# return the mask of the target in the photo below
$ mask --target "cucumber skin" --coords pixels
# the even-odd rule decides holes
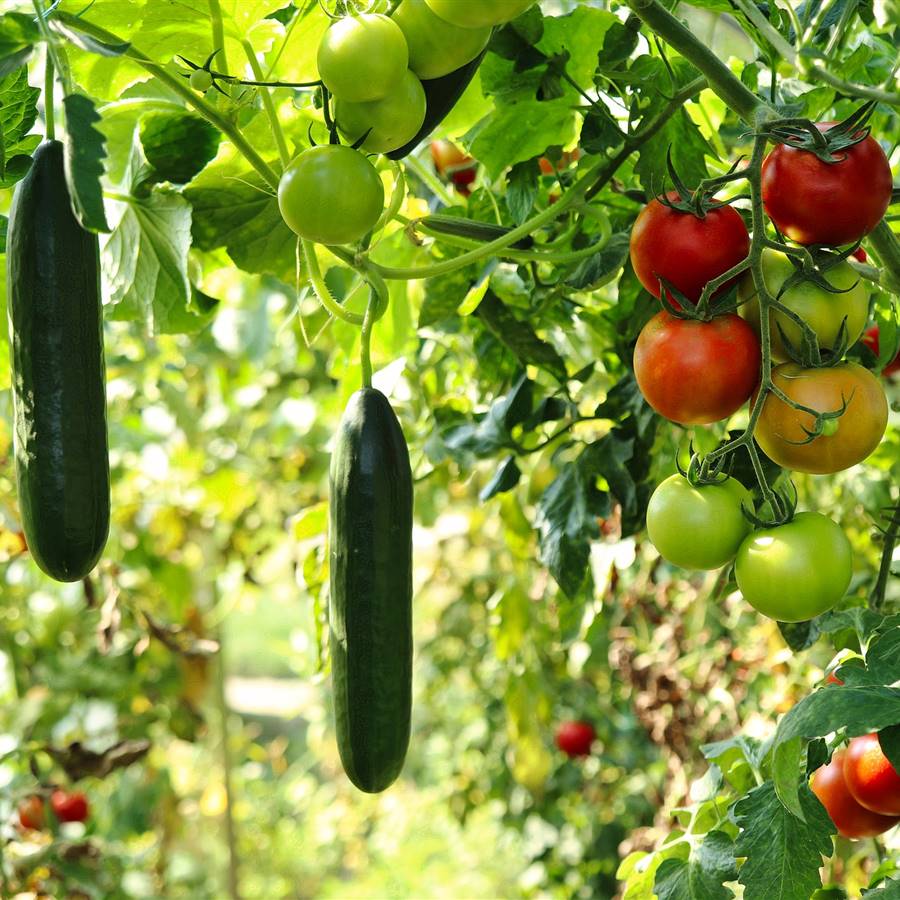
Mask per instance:
[[[412,675],[412,538],[413,486],[407,446],[398,421],[385,395],[368,387],[352,394],[342,418],[331,461],[330,484],[330,643],[336,731],[341,760],[349,779],[362,791],[375,794],[387,788],[400,774],[408,747],[410,731]]]
[[[15,456],[20,510],[28,548],[39,568],[58,581],[69,582],[82,579],[93,569],[103,551],[109,532],[110,503],[99,253],[98,237],[82,228],[73,214],[64,173],[64,146],[58,141],[47,141],[38,147],[29,174],[16,186],[9,221],[7,251],[7,292],[13,390]]]

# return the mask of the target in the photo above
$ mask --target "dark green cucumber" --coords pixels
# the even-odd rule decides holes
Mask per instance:
[[[411,153],[421,141],[440,125],[456,104],[474,77],[487,51],[486,47],[476,58],[462,67],[440,78],[421,81],[426,97],[426,112],[425,119],[418,133],[404,146],[387,154],[388,158],[396,160],[402,159]]]
[[[55,140],[38,146],[29,174],[16,186],[9,219],[7,251],[7,294],[15,423],[14,438],[19,502],[24,533],[32,556],[43,571],[61,582],[83,579],[97,563],[108,537],[110,512],[109,477],[98,237],[82,228],[73,214],[64,172],[64,147]]]
[[[384,790],[398,777],[404,762],[410,735],[412,664],[412,533],[413,487],[407,447],[400,425],[385,395],[367,387],[351,396],[341,421],[331,462],[330,485],[330,640],[336,731],[341,759],[348,777],[359,789],[373,794]]]

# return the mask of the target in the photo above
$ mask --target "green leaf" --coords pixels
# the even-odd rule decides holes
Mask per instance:
[[[37,100],[41,91],[28,85],[27,69],[22,68],[0,79],[0,187],[8,187],[24,177],[30,166],[30,157],[41,138],[29,134],[37,119]]]
[[[531,415],[533,407],[533,383],[523,376],[517,381],[508,394],[495,400],[487,414],[480,417],[476,422],[453,426],[446,431],[443,437],[446,447],[458,455],[472,454],[479,457],[492,456],[497,450],[511,447],[514,443],[510,431],[517,425],[522,423]]]
[[[577,290],[588,290],[595,289],[611,281],[625,265],[629,257],[630,234],[623,232],[612,235],[599,251],[582,262],[574,272],[566,278],[566,284]]]
[[[0,254],[7,252],[6,251],[6,247],[8,228],[8,218],[4,215],[0,215]]]
[[[806,821],[801,821],[786,810],[779,801],[771,782],[767,782],[752,791],[734,806],[734,818],[741,830],[735,845],[735,855],[746,859],[740,871],[739,882],[745,886],[744,900],[796,900],[801,897],[809,897],[820,885],[819,871],[823,856],[831,856],[834,827],[826,812],[807,786],[801,791],[800,800]]]
[[[665,860],[657,870],[654,888],[659,900],[727,900],[735,896],[733,891],[723,886],[724,882],[737,880],[738,875],[733,842],[730,836],[723,831],[715,830],[708,833],[700,844],[687,860],[675,859]]]
[[[507,191],[505,197],[506,204],[515,223],[519,225],[525,221],[532,211],[538,188],[538,176],[539,168],[529,161],[516,164],[509,173],[507,180]]]
[[[140,129],[140,138],[147,161],[155,169],[155,180],[183,184],[188,183],[216,156],[221,138],[221,133],[201,117],[188,113],[159,113],[142,118]]]
[[[517,485],[521,477],[521,473],[514,456],[508,456],[501,462],[492,478],[479,493],[479,499],[484,502],[499,494],[510,490]]]
[[[33,46],[40,38],[40,33],[36,22],[33,16],[15,12],[11,12],[0,17],[0,79],[24,65],[32,52]]]
[[[55,16],[50,18],[49,22],[52,29],[67,39],[77,47],[88,52],[108,57],[118,57],[125,53],[130,47],[130,43],[126,41],[118,42],[104,42],[84,30],[76,16],[59,13]]]
[[[104,173],[103,161],[106,157],[105,137],[95,126],[100,120],[93,101],[82,94],[74,93],[64,98],[68,138],[66,142],[65,166],[67,179],[72,197],[73,210],[81,225],[87,230],[98,232],[110,232],[105,215],[101,180]]]

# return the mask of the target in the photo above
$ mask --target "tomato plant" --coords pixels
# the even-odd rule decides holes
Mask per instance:
[[[880,815],[865,808],[856,801],[850,792],[844,777],[845,755],[844,751],[838,751],[833,756],[830,762],[816,770],[811,781],[811,789],[825,808],[838,831],[842,836],[852,839],[875,836],[883,833],[896,825],[900,818]]]
[[[555,735],[555,743],[560,750],[570,757],[586,756],[590,754],[592,745],[596,737],[596,731],[592,724],[584,721],[568,721],[560,724]]]
[[[60,823],[83,822],[87,819],[89,812],[89,804],[85,794],[77,791],[73,792],[57,789],[51,795],[50,802],[53,812]]]
[[[872,373],[855,363],[848,362],[829,368],[806,369],[795,363],[786,363],[774,368],[772,375],[774,384],[791,400],[819,413],[834,413],[844,408],[844,414],[823,424],[822,432],[812,437],[816,430],[816,417],[809,412],[792,407],[773,394],[767,395],[754,435],[766,454],[778,464],[793,470],[821,474],[841,471],[866,459],[878,445],[885,431],[888,413],[887,400],[880,382]]]
[[[446,21],[459,27],[475,29],[500,25],[515,18],[534,5],[535,0],[483,0],[477,3],[461,3],[457,0],[425,0],[431,10]]]
[[[706,322],[676,318],[665,311],[656,314],[640,333],[634,352],[634,368],[636,380],[647,402],[663,416],[681,424],[701,424],[719,421],[730,416],[746,402],[757,384],[759,367],[759,342],[749,325],[736,315],[727,314]]]
[[[746,258],[750,246],[747,228],[737,211],[728,206],[708,210],[702,218],[692,213],[674,209],[654,198],[639,214],[631,231],[630,251],[633,268],[642,285],[656,297],[660,297],[660,278],[664,279],[691,301],[697,302],[709,281],[723,274]],[[677,200],[679,194],[672,192],[667,195],[670,202]],[[725,284],[718,293],[728,288]]]
[[[693,485],[684,475],[675,474],[663,481],[655,490],[649,501],[647,512],[647,529],[651,542],[666,560],[678,566],[695,569],[717,569],[733,559],[741,543],[750,530],[750,524],[743,514],[742,506],[752,512],[753,505],[751,493],[736,479],[729,477],[720,483]]]
[[[781,622],[798,622],[811,619],[832,608],[844,595],[852,576],[852,553],[850,544],[840,526],[826,516],[815,512],[801,512],[786,524],[755,530],[740,544],[735,563],[735,578],[745,600],[758,611]]]
[[[344,146],[323,146],[308,149],[292,163],[281,178],[278,189],[279,208],[286,224],[301,237],[324,244],[346,244],[360,239],[374,227],[383,210],[384,192],[382,183],[372,164],[359,152]]]
[[[767,214],[783,234],[800,244],[844,245],[854,243],[872,231],[885,214],[891,198],[892,178],[889,162],[879,143],[870,135],[856,143],[835,151],[832,160],[826,161],[809,150],[780,143],[765,159],[762,169],[762,196]],[[827,133],[836,123],[822,122],[815,125],[820,132]]]
[[[900,776],[882,751],[877,734],[873,733],[854,738],[848,745],[844,758],[844,777],[847,787],[855,800],[865,808],[885,816],[900,816]]]

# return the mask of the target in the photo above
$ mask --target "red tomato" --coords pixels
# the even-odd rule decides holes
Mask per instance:
[[[852,254],[853,258],[854,258],[861,263],[866,263],[868,259],[867,253],[863,247],[858,247]]]
[[[733,314],[720,315],[709,322],[679,319],[662,310],[650,320],[640,334],[634,351],[634,369],[638,386],[651,407],[666,418],[681,424],[707,424],[728,418],[748,400],[757,384],[760,364],[760,344],[755,332],[743,319]]]
[[[38,830],[42,828],[44,824],[44,811],[42,798],[36,795],[33,795],[24,800],[19,806],[18,811],[19,821],[23,828],[27,829]]]
[[[879,336],[879,327],[875,324],[866,330],[861,340],[877,357],[880,353]],[[894,374],[900,371],[900,349],[897,354],[891,362],[886,365],[881,374],[886,377]]]
[[[834,671],[829,672],[825,679],[826,685],[831,684],[842,686],[845,683],[835,675]]]
[[[851,245],[873,230],[883,217],[890,202],[892,190],[892,174],[886,155],[875,139],[869,136],[860,142],[836,154],[841,157],[840,162],[826,163],[810,152],[781,144],[768,154],[762,165],[762,195],[766,213],[783,234],[799,244]],[[834,122],[823,122],[815,126],[824,133]]]
[[[885,816],[900,816],[900,776],[884,754],[879,743],[877,734],[873,733],[855,738],[849,744],[844,759],[844,777],[847,787],[855,800],[867,809]]]
[[[642,285],[656,297],[660,296],[660,276],[696,304],[707,282],[722,274],[743,260],[748,255],[750,239],[742,217],[732,208],[727,206],[709,211],[702,220],[692,214],[673,210],[654,198],[639,214],[632,229],[630,247],[632,265]],[[670,191],[669,198],[675,200],[678,195]]]
[[[435,168],[439,175],[451,181],[460,193],[467,197],[471,192],[470,187],[477,177],[477,162],[449,141],[445,140],[436,140],[431,143],[430,148],[432,158]]]
[[[581,156],[581,149],[577,147],[570,151],[562,151],[560,158],[555,163],[546,156],[539,157],[539,166],[542,174],[547,176],[554,175],[559,171],[566,169],[573,163],[578,161]]]
[[[596,736],[595,728],[589,723],[582,721],[572,721],[561,723],[556,732],[555,740],[557,747],[570,757],[586,756],[590,754],[592,744]]]
[[[71,793],[61,790],[55,790],[51,796],[51,806],[55,815],[59,822],[84,822],[88,816],[88,802],[85,794],[78,792]]]

